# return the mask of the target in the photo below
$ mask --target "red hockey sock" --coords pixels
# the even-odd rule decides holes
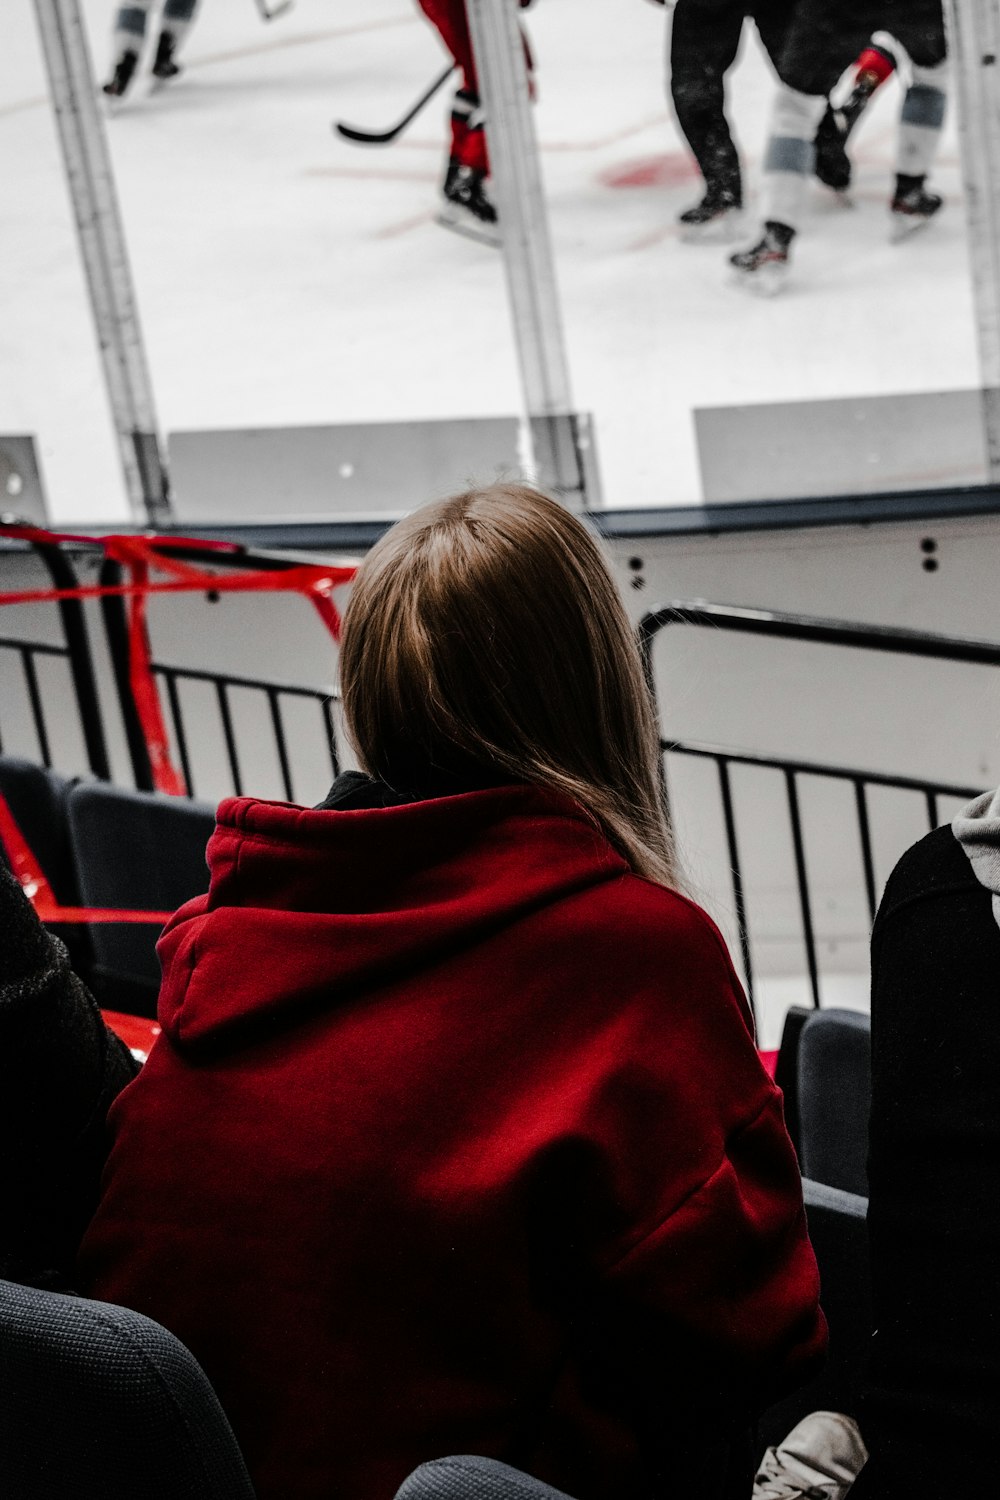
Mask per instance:
[[[896,69],[895,59],[887,52],[876,46],[868,46],[857,59],[855,83],[864,78],[869,84],[872,92],[883,84]]]

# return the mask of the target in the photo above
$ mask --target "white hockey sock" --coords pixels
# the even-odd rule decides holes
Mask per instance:
[[[897,173],[917,177],[924,177],[930,169],[939,144],[946,103],[947,61],[932,68],[913,66],[911,82],[904,96],[898,133],[896,167]]]
[[[141,53],[146,32],[149,13],[154,0],[129,0],[129,3],[121,5],[116,14],[114,23],[113,40],[116,62],[127,51]]]
[[[179,50],[180,46],[193,23],[198,7],[199,0],[166,0],[161,21],[161,32],[171,36],[175,44],[175,50]]]
[[[826,106],[825,97],[802,94],[779,82],[773,101],[769,137],[765,156],[762,192],[762,216],[765,221],[773,220],[796,228],[801,218],[805,191],[815,163],[814,136]]]

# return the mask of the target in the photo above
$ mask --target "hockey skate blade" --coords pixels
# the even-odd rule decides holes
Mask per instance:
[[[472,216],[466,214],[449,204],[445,204],[435,216],[435,222],[464,237],[498,249],[502,243],[498,226],[486,224]]]
[[[714,245],[731,243],[746,237],[746,221],[743,212],[739,211],[722,215],[701,225],[683,223],[679,221],[679,238],[681,242],[694,245]]]
[[[890,219],[889,240],[891,244],[898,244],[906,241],[927,227],[936,215],[923,216],[902,214],[890,211]]]
[[[731,282],[747,294],[762,298],[771,298],[780,294],[787,287],[789,268],[787,262],[779,265],[766,265],[755,271],[744,271],[736,267],[731,267]]]

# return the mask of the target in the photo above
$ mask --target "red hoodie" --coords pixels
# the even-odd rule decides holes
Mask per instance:
[[[794,1156],[783,1126],[780,1097],[757,1059],[745,1001],[718,930],[695,904],[634,875],[575,804],[526,786],[510,786],[376,810],[312,811],[249,799],[225,800],[209,848],[210,892],[178,911],[162,937],[161,1040],[111,1111],[114,1139],[100,1206],[82,1250],[83,1291],[151,1314],[187,1342],[213,1381],[241,1442],[261,1500],[388,1500],[408,1472],[425,1459],[463,1451],[493,1456],[531,1470],[583,1500],[620,1500],[668,1492],[689,1473],[701,1498],[724,1493],[729,1437],[780,1389],[810,1373],[826,1339]]]

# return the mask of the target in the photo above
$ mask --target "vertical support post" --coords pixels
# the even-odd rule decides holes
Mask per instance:
[[[468,12],[500,227],[507,288],[537,482],[555,493],[572,509],[586,509],[588,501],[583,453],[590,441],[573,411],[559,300],[529,94],[527,62],[514,0],[468,0]]]
[[[953,77],[958,106],[965,199],[979,349],[988,474],[991,483],[1000,483],[1000,3],[996,0],[947,0],[946,10]]]
[[[131,510],[136,520],[156,525],[170,522],[168,486],[157,429],[154,402],[110,162],[78,0],[35,0],[35,9],[74,214]]]

